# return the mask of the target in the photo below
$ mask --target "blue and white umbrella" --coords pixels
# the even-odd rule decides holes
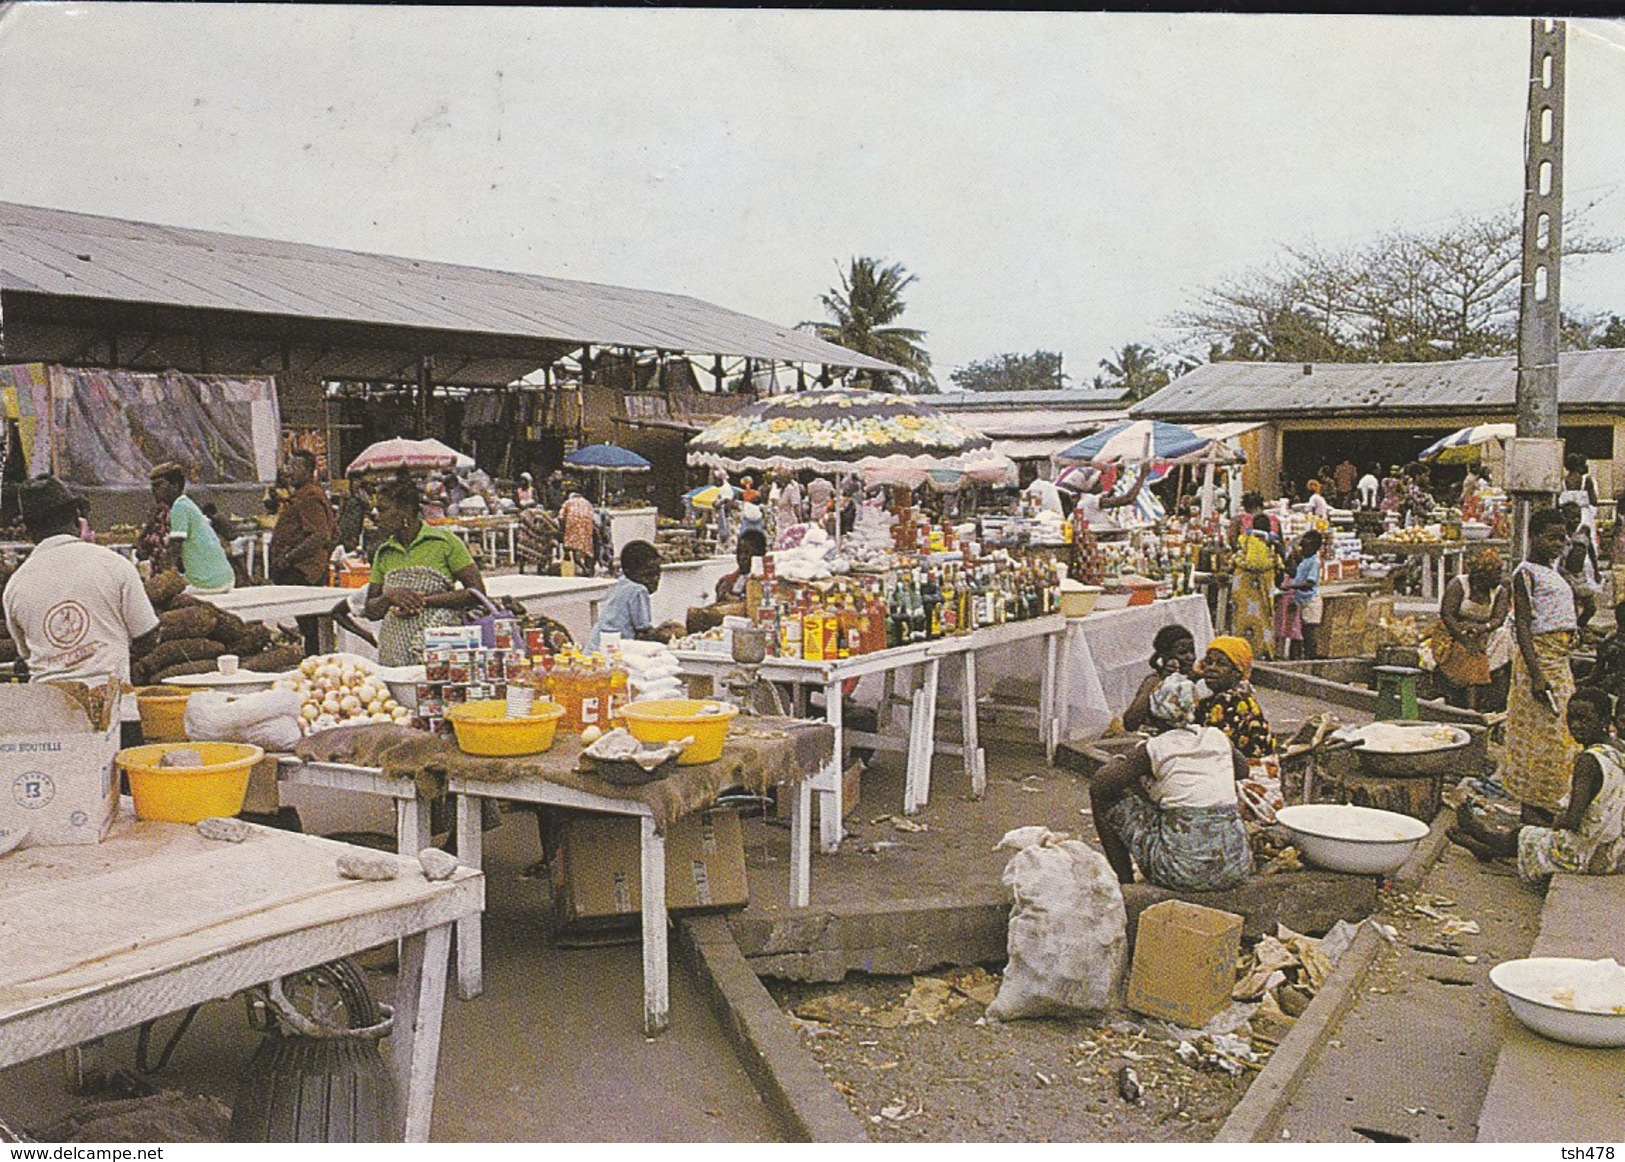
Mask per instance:
[[[1434,442],[1419,454],[1419,460],[1447,463],[1461,463],[1475,461],[1479,458],[1481,446],[1492,441],[1510,439],[1516,435],[1516,425],[1512,423],[1491,423],[1470,426],[1459,430]]]
[[[1221,443],[1174,424],[1153,420],[1137,420],[1110,425],[1055,454],[1053,458],[1057,464],[1114,464],[1137,463],[1149,460],[1161,463],[1196,463],[1210,457],[1217,463],[1230,463],[1236,455]]]
[[[647,471],[652,466],[645,458],[629,450],[610,444],[599,443],[585,446],[566,455],[563,460],[564,465],[571,468],[599,471]]]

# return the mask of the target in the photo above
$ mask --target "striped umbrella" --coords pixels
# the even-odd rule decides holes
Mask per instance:
[[[1419,454],[1419,460],[1450,464],[1473,462],[1479,459],[1482,446],[1490,441],[1511,439],[1516,435],[1516,425],[1511,423],[1489,423],[1470,426],[1459,430],[1434,442]]]
[[[1237,455],[1222,444],[1177,425],[1155,420],[1136,420],[1110,425],[1055,454],[1053,458],[1057,464],[1112,464],[1137,463],[1148,459],[1160,463],[1197,463],[1212,455],[1218,463],[1230,463]]]

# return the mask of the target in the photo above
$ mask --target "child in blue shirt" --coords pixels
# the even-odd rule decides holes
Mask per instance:
[[[631,541],[623,548],[620,559],[621,575],[601,605],[599,617],[588,638],[588,651],[599,651],[602,633],[619,633],[622,638],[670,642],[675,626],[654,627],[649,596],[659,587],[661,567],[658,551],[648,541]]]
[[[1311,529],[1301,537],[1293,557],[1298,558],[1292,578],[1282,583],[1281,588],[1290,591],[1301,621],[1303,656],[1312,658],[1318,656],[1318,629],[1322,605],[1318,598],[1321,572],[1320,550],[1323,544],[1323,535],[1317,530]]]

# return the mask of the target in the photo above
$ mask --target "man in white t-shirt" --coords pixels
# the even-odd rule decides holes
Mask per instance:
[[[129,683],[131,650],[157,643],[160,623],[133,563],[110,549],[81,540],[77,534],[77,497],[55,477],[46,477],[26,484],[20,497],[24,523],[36,547],[6,585],[2,600],[6,624],[22,658],[27,662],[31,681],[74,680],[93,682],[110,675]]]

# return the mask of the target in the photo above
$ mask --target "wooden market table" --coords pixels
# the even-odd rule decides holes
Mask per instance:
[[[669,1008],[664,826],[675,817],[709,807],[720,791],[736,782],[775,783],[792,791],[790,906],[806,907],[810,898],[811,772],[824,767],[823,756],[833,741],[833,731],[797,721],[742,717],[735,721],[720,761],[671,771],[671,777],[640,787],[620,787],[577,771],[581,747],[575,734],[559,734],[549,752],[510,759],[482,759],[460,755],[448,740],[426,765],[423,760],[436,739],[414,742],[410,765],[445,773],[445,791],[456,797],[458,856],[467,866],[480,869],[484,855],[480,800],[490,799],[637,817],[641,830],[641,911],[646,1032],[656,1034],[668,1025]],[[399,852],[410,855],[429,843],[428,802],[411,770],[395,769],[387,756],[380,767],[281,755],[278,772],[280,781],[388,796],[396,802]],[[476,913],[457,922],[457,973],[459,997],[471,1000],[483,991],[482,921]],[[820,757],[804,765],[793,760],[803,746]]]
[[[985,791],[985,757],[980,746],[976,711],[978,655],[1022,642],[1044,641],[1046,654],[1041,668],[1040,717],[1047,752],[1052,754],[1055,737],[1048,724],[1056,720],[1054,696],[1059,640],[1067,621],[1058,614],[979,629],[967,634],[901,646],[833,661],[809,661],[801,658],[769,657],[757,666],[743,667],[724,652],[674,650],[682,675],[717,680],[739,669],[755,671],[761,678],[797,688],[798,711],[805,712],[805,692],[822,688],[825,700],[825,719],[835,731],[834,757],[811,786],[820,796],[820,847],[827,854],[840,850],[843,814],[841,767],[846,743],[872,749],[903,749],[907,756],[903,813],[914,814],[929,801],[931,764],[937,750],[962,755],[975,797]],[[918,685],[911,695],[908,739],[902,746],[882,733],[851,730],[843,722],[842,687],[846,681],[877,673],[885,678],[878,731],[886,727],[898,672],[914,671]],[[961,664],[962,741],[938,747],[935,731],[942,661],[955,659]]]
[[[0,959],[0,1067],[25,1061],[397,939],[404,940],[389,1048],[408,1141],[426,1141],[430,1129],[452,926],[484,909],[484,878],[476,869],[460,868],[449,881],[428,882],[414,860],[403,860],[398,879],[384,883],[343,880],[334,868],[337,855],[361,850],[333,841],[255,826],[243,844],[208,841],[191,826],[135,821],[125,802],[125,812],[101,844],[24,849],[0,858],[0,926],[6,952]]]

